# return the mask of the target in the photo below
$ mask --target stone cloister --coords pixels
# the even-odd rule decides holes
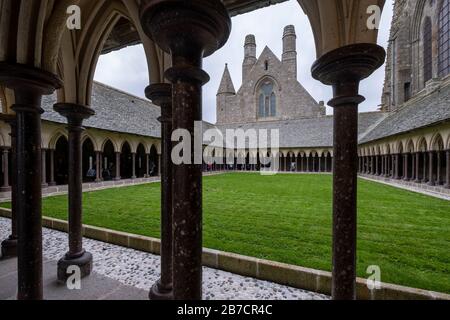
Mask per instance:
[[[194,134],[194,122],[202,119],[202,87],[210,78],[202,68],[202,59],[212,54],[226,43],[231,29],[231,16],[257,9],[267,2],[248,0],[97,0],[63,0],[57,1],[35,0],[0,0],[0,98],[4,107],[3,115],[11,126],[12,202],[12,234],[5,244],[12,247],[17,243],[18,266],[18,299],[43,299],[42,258],[42,211],[41,206],[43,161],[41,127],[41,97],[57,92],[57,102],[53,109],[68,120],[69,252],[62,253],[58,266],[58,278],[64,281],[68,266],[78,265],[84,277],[92,270],[92,255],[82,248],[82,181],[83,159],[82,155],[83,123],[96,113],[91,107],[91,94],[96,63],[110,34],[118,23],[128,20],[137,33],[146,53],[150,84],[145,95],[161,108],[162,135],[161,144],[162,201],[161,250],[162,264],[160,281],[151,289],[150,297],[154,299],[202,299],[202,165],[183,164],[175,165],[170,161],[170,134],[174,128],[183,128]],[[356,299],[356,200],[358,161],[357,123],[358,106],[364,99],[359,93],[359,83],[384,64],[385,51],[376,44],[378,30],[368,23],[371,17],[367,7],[374,5],[383,10],[385,0],[298,0],[310,20],[316,46],[317,60],[311,68],[314,79],[333,87],[334,98],[328,104],[334,108],[333,257],[332,295],[334,299]],[[78,5],[83,15],[81,29],[69,30],[66,23],[68,6]],[[128,45],[120,42],[116,47]]]
[[[83,133],[81,138],[83,159],[82,170],[83,182],[99,182],[111,180],[146,178],[159,175],[160,161],[160,142],[156,139],[103,131],[96,129],[86,129]],[[42,144],[41,148],[42,158],[42,183],[43,187],[68,184],[68,133],[59,126],[51,123],[43,122],[42,129]],[[2,191],[10,191],[12,174],[11,161],[11,142],[9,138],[9,133],[3,132],[0,135],[0,147],[2,151],[2,175],[0,179],[2,183]],[[93,169],[94,176],[88,176],[89,171]]]
[[[429,130],[425,129],[405,137],[397,138],[393,141],[388,140],[384,141],[374,142],[369,145],[360,147],[359,173],[413,182],[420,184],[427,184],[430,186],[439,186],[450,189],[450,132],[446,127],[441,130]]]

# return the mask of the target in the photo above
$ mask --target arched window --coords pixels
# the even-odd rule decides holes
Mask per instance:
[[[443,0],[441,9],[439,15],[439,20],[438,24],[439,28],[438,45],[438,49],[439,54],[438,61],[438,66],[439,74],[442,78],[450,73],[450,39],[449,41],[450,33],[450,24],[449,20],[450,14],[450,0]]]
[[[423,65],[424,79],[424,83],[425,83],[432,78],[432,29],[431,18],[427,17],[424,24],[423,29]]]
[[[266,79],[261,86],[259,93],[259,110],[258,114],[259,118],[276,117],[276,96],[274,92],[274,85],[272,81]]]

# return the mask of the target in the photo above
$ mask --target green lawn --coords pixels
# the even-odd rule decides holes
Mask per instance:
[[[323,270],[331,271],[331,175],[287,175],[265,176],[235,173],[204,178],[204,246],[211,248]],[[368,265],[380,265],[382,274],[382,281],[426,289],[450,293],[450,202],[367,181],[359,180],[358,250],[358,276],[367,277],[365,272]],[[147,236],[159,237],[159,213],[160,207],[159,183],[86,193],[84,197],[84,223]],[[43,211],[45,215],[61,219],[66,219],[66,195],[43,200]]]

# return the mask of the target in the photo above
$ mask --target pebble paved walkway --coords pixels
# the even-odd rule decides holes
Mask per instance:
[[[159,277],[160,257],[155,255],[89,239],[84,239],[84,248],[94,255],[94,270],[96,274],[113,279],[127,286],[131,286],[139,289],[148,290]],[[319,300],[328,299],[327,296],[281,285],[204,267],[203,279],[204,299],[223,300],[233,300],[237,299],[250,300]],[[67,234],[44,228],[43,237],[44,259],[51,261],[57,261],[67,250]],[[4,238],[9,234],[10,226],[10,219],[0,218],[0,237]]]

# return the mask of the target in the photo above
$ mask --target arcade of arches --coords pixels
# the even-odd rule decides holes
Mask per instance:
[[[42,216],[41,199],[42,181],[52,174],[55,155],[68,147],[70,156],[56,160],[69,166],[68,178],[62,172],[58,179],[69,184],[69,250],[58,262],[58,279],[65,281],[67,267],[76,263],[85,277],[92,271],[92,255],[82,248],[82,176],[96,164],[96,178],[102,178],[99,168],[116,166],[115,177],[132,177],[150,172],[143,155],[161,154],[162,193],[161,208],[161,278],[150,290],[150,298],[157,299],[198,300],[202,298],[202,165],[174,164],[170,162],[171,128],[183,128],[194,134],[194,122],[202,119],[202,86],[209,78],[202,68],[202,59],[214,53],[227,42],[231,29],[231,16],[283,1],[223,0],[110,0],[106,1],[76,0],[46,1],[0,0],[0,95],[4,118],[11,127],[12,171],[12,225],[18,227],[5,242],[6,248],[18,247],[18,299],[43,299]],[[356,219],[358,128],[358,106],[362,101],[358,84],[383,65],[386,57],[385,50],[376,44],[378,30],[368,26],[368,7],[374,4],[383,10],[385,0],[298,0],[312,27],[317,57],[312,69],[313,78],[333,88],[334,97],[328,104],[334,108],[333,183],[333,267],[331,292],[334,299],[356,299]],[[89,128],[89,118],[108,105],[96,105],[92,97],[94,71],[98,58],[106,44],[108,52],[141,41],[146,54],[150,85],[146,90],[146,96],[161,108],[161,148],[151,150],[155,143],[144,142],[113,138],[99,141],[89,129],[83,134],[83,124]],[[53,109],[67,120],[67,142],[51,135],[47,138],[41,129],[41,98],[58,91]],[[293,150],[282,154],[283,170],[306,167],[311,171],[330,170],[329,153],[310,150],[305,158]],[[66,25],[67,7],[76,3],[85,15],[81,30],[69,30]],[[114,30],[117,23],[123,24],[125,18],[129,23],[130,33]],[[430,152],[431,167],[442,158]],[[427,140],[427,152],[440,142]],[[129,110],[123,109],[116,117],[128,116]],[[144,127],[151,127],[152,119],[145,119]],[[42,146],[55,151],[41,153]],[[112,122],[111,117],[104,117],[103,122]],[[394,146],[390,152],[403,152]],[[46,143],[54,137],[54,146]],[[111,162],[112,151],[117,158]],[[155,134],[150,132],[146,136],[151,137]]]

